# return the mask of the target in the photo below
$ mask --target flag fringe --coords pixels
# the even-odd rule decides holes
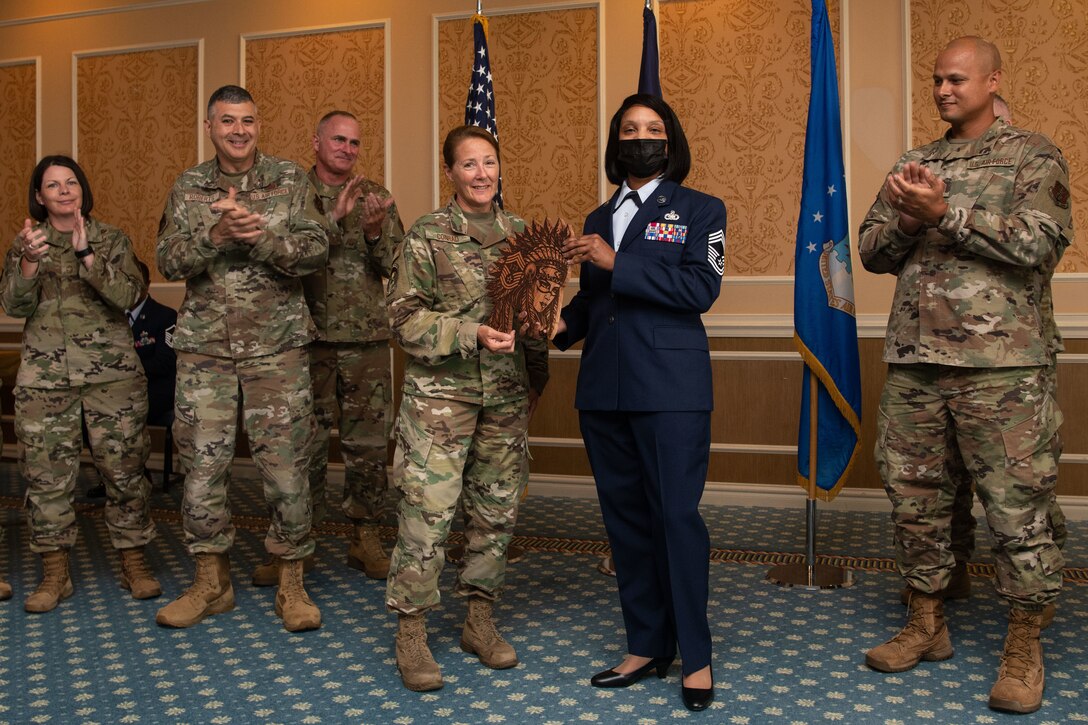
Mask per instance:
[[[826,390],[840,412],[854,431],[857,438],[847,465],[833,487],[827,490],[816,487],[816,497],[826,502],[834,500],[845,483],[857,459],[861,440],[861,426],[858,416],[839,390],[832,377],[816,356],[805,344],[795,332],[794,343],[802,357],[804,363],[817,378]],[[807,491],[810,487],[808,478],[798,474],[797,479],[798,484]],[[810,417],[809,425],[814,424]]]
[[[488,36],[488,19],[485,15],[481,14],[474,14],[472,17],[472,24],[475,24],[477,22],[481,23],[485,38]]]

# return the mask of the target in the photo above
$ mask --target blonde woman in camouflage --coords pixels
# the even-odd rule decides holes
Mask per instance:
[[[142,474],[148,455],[146,382],[124,313],[146,292],[129,238],[119,229],[91,218],[93,197],[85,174],[76,162],[67,156],[47,156],[34,168],[29,189],[29,215],[8,253],[0,284],[1,301],[8,315],[25,319],[21,360],[15,387],[15,425],[21,469],[27,484],[27,510],[31,550],[43,559],[43,578],[37,589],[25,599],[26,612],[47,612],[73,593],[68,557],[76,539],[75,513],[72,504],[81,448],[81,416],[85,417],[95,463],[106,489],[105,519],[112,544],[121,554],[121,586],[138,599],[157,597],[162,591],[144,555],[145,546],[156,536],[149,509],[150,484]]]
[[[462,126],[448,133],[443,146],[444,171],[456,194],[445,207],[419,219],[404,239],[391,271],[388,297],[392,332],[407,355],[393,472],[395,484],[403,496],[398,508],[398,540],[392,553],[386,603],[400,617],[395,656],[404,685],[412,691],[434,690],[444,686],[440,670],[428,647],[424,615],[439,602],[438,580],[446,557],[444,548],[459,498],[468,520],[455,594],[468,599],[468,611],[459,643],[464,651],[476,654],[484,665],[498,670],[516,666],[516,652],[498,632],[491,611],[503,588],[507,550],[516,520],[518,500],[528,476],[526,437],[530,413],[547,380],[547,351],[543,341],[525,341],[484,324],[493,306],[485,293],[488,267],[498,258],[514,234],[524,230],[524,222],[495,203],[500,169],[499,145],[492,135],[479,127]]]

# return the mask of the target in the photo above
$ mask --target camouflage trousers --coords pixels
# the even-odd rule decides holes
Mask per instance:
[[[516,522],[519,497],[528,479],[527,445],[528,399],[492,406],[404,395],[399,412],[393,469],[394,483],[403,496],[398,509],[398,538],[391,557],[386,604],[395,611],[410,614],[424,611],[440,602],[438,580],[445,561],[445,545],[459,498],[468,522],[465,534],[465,553],[459,568],[455,595],[497,599],[504,584],[507,548]]]
[[[987,522],[995,543],[998,593],[1026,609],[1038,609],[1054,600],[1061,589],[1064,560],[1054,541],[1049,512],[1057,477],[1058,428],[1063,418],[1045,381],[1046,369],[1033,367],[985,369],[927,365],[890,365],[880,404],[876,460],[893,508],[897,564],[909,586],[930,593],[946,587],[954,561],[950,538],[952,509],[957,486],[945,470],[949,443],[953,437],[985,509]]]
[[[341,508],[346,516],[356,522],[375,523],[382,519],[388,483],[386,469],[390,425],[391,381],[389,342],[385,340],[371,343],[312,343],[309,348],[310,370],[317,427],[310,459],[309,478],[313,507],[313,524],[318,526],[325,518],[328,462],[331,430],[335,422],[338,429],[340,448],[345,468],[345,480]]]
[[[46,389],[15,386],[15,428],[22,474],[27,482],[26,502],[31,552],[40,553],[73,547],[77,537],[73,498],[82,447],[82,421],[85,420],[93,458],[107,494],[104,516],[112,545],[119,549],[144,546],[155,537],[155,527],[150,516],[150,483],[143,475],[150,448],[145,423],[148,407],[145,377],[141,374],[132,378],[58,389]]]
[[[279,353],[239,360],[178,351],[174,435],[186,473],[182,513],[186,544],[191,554],[225,552],[232,546],[235,533],[228,500],[228,486],[234,455],[240,404],[251,455],[262,477],[264,495],[272,520],[264,544],[269,554],[287,559],[300,559],[313,552],[309,485],[306,473],[314,429],[308,362],[305,347]]]
[[[953,429],[949,429],[946,447],[945,469],[955,488],[951,520],[950,546],[957,564],[971,561],[975,548],[976,520],[972,511],[974,499],[974,482],[963,460]],[[1062,549],[1067,538],[1066,520],[1055,495],[1051,494],[1048,511],[1054,544]],[[1046,368],[1043,380],[1052,398],[1056,399],[1057,380],[1056,369],[1053,365]],[[1056,457],[1061,455],[1061,435],[1060,430],[1055,435],[1055,447]]]

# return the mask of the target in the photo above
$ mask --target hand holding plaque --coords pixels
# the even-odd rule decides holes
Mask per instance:
[[[487,324],[497,330],[510,332],[516,328],[523,336],[535,338],[552,337],[556,333],[562,301],[562,291],[567,279],[568,268],[561,249],[571,235],[570,226],[560,220],[551,225],[546,218],[543,224],[533,223],[513,238],[505,251],[490,267],[487,292],[494,306]]]

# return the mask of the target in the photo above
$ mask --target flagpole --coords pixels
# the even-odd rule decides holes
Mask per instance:
[[[819,381],[816,375],[809,370],[809,469],[806,508],[806,544],[804,561],[777,565],[769,570],[766,577],[769,581],[784,587],[799,588],[806,591],[844,588],[854,585],[853,571],[837,566],[817,563],[816,546],[816,515],[818,468],[817,463],[818,437],[818,403]]]
[[[810,372],[809,398],[810,402],[809,435],[809,474],[808,481],[809,485],[806,506],[806,550],[807,584],[811,587],[815,582],[816,556],[815,551],[816,515],[816,500],[818,472],[818,378]]]

